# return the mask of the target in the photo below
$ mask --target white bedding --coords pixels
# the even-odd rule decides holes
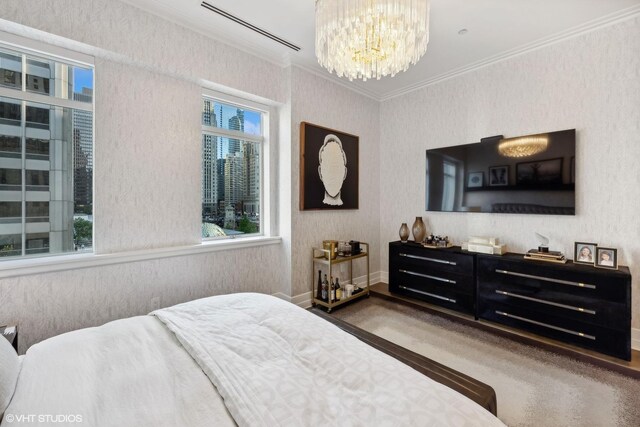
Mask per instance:
[[[32,346],[24,358],[15,394],[5,414],[1,427],[20,426],[73,425],[86,427],[93,426],[172,426],[219,426],[223,427],[235,425],[216,389],[171,332],[156,317],[141,316],[112,322],[98,328],[88,328],[61,335]]]
[[[97,328],[90,328],[67,333],[32,346],[24,357],[15,393],[2,422],[2,427],[51,425],[159,427],[244,426],[484,426],[503,425],[499,420],[471,400],[428,378],[307,311],[273,297],[259,294],[235,294],[204,299],[153,312],[155,316],[141,316],[112,322]]]
[[[424,376],[393,358],[372,348],[345,332],[305,310],[270,296],[246,293],[213,297],[190,302],[154,312],[178,338],[184,347],[198,363],[218,389],[235,421],[241,426],[336,426],[503,426],[498,419],[468,398]]]

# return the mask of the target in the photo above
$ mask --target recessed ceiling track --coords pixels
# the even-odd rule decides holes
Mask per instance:
[[[212,5],[205,1],[202,1],[201,6],[222,16],[235,22],[264,36],[285,46],[297,52],[301,49],[301,48],[283,39],[272,34],[267,31],[253,25],[227,12]]]

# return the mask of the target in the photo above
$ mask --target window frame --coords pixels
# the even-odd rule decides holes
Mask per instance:
[[[75,257],[79,255],[76,251],[59,252],[35,254],[29,254],[27,250],[27,234],[34,234],[26,231],[27,225],[30,221],[26,211],[27,201],[25,191],[29,191],[26,184],[27,168],[27,163],[39,160],[28,158],[27,151],[26,116],[27,108],[37,105],[89,112],[92,114],[92,150],[95,156],[95,126],[96,75],[94,57],[84,54],[17,35],[0,31],[0,49],[18,55],[21,60],[21,83],[19,88],[0,86],[0,98],[8,98],[15,101],[20,105],[21,117],[21,149],[20,154],[23,159],[22,176],[23,185],[22,194],[22,215],[21,219],[22,231],[22,254],[0,259],[0,263],[4,265],[18,263],[31,263],[41,258]],[[48,94],[43,94],[29,90],[26,84],[27,74],[27,63],[30,60],[52,61],[74,67],[91,70],[93,75],[93,93],[91,102],[85,102],[67,99]],[[92,233],[92,249],[84,251],[82,255],[95,255],[95,212],[93,212]],[[95,163],[91,181],[92,194],[95,194]]]
[[[204,125],[202,119],[202,108],[200,108],[200,119],[201,127],[200,144],[202,144],[202,138],[205,134],[225,138],[231,138],[259,144],[260,168],[259,215],[260,219],[259,232],[253,233],[227,236],[201,237],[203,244],[235,239],[255,238],[270,236],[270,204],[266,186],[269,174],[270,130],[269,123],[273,116],[271,106],[210,89],[202,88],[200,102],[202,103],[205,99],[238,108],[250,110],[261,114],[261,136],[213,126]],[[199,158],[202,162],[202,151]],[[202,172],[200,180],[202,187]],[[201,192],[201,207],[203,202]]]

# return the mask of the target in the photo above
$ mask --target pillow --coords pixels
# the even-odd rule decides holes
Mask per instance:
[[[0,420],[9,404],[14,393],[20,368],[20,364],[18,356],[14,349],[11,345],[8,340],[1,336],[0,337]]]

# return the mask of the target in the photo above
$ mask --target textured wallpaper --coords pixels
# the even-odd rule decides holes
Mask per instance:
[[[630,264],[634,277],[634,307],[639,307],[640,223],[635,217],[640,208],[640,89],[638,19],[586,34],[470,73],[380,104],[296,67],[285,69],[118,1],[100,0],[1,0],[0,17],[70,39],[63,45],[96,56],[96,114],[95,183],[96,249],[108,253],[199,243],[200,193],[200,88],[205,80],[278,103],[277,135],[272,138],[270,156],[274,228],[283,239],[283,244],[13,278],[0,280],[0,323],[19,323],[21,350],[45,338],[78,328],[97,325],[117,318],[146,313],[153,309],[208,295],[238,291],[281,292],[295,297],[310,291],[311,270],[310,249],[326,239],[365,241],[371,243],[371,272],[388,270],[387,242],[398,239],[398,227],[422,214],[429,230],[462,241],[472,234],[499,236],[515,251],[524,251],[536,245],[534,231],[551,236],[551,247],[571,254],[574,240],[592,241],[620,248],[621,263]],[[425,213],[424,187],[425,149],[472,142],[489,135],[513,136],[568,128],[577,128],[577,213],[575,217]],[[360,208],[353,211],[299,211],[299,125],[302,120],[360,136]],[[365,274],[362,264],[356,266],[354,276]],[[640,326],[636,308],[634,326]]]
[[[284,102],[284,76],[279,66],[217,41],[117,0],[1,0],[0,18],[15,22],[86,44],[89,48],[100,49],[99,55],[105,55],[119,62],[130,61],[141,67],[197,82],[202,79],[279,102]]]
[[[640,17],[549,46],[382,103],[381,108],[380,140],[381,269],[388,271],[388,248],[385,243],[397,239],[401,222],[412,224],[417,215],[423,215],[429,231],[450,236],[458,243],[473,235],[490,235],[499,237],[511,251],[525,251],[538,245],[533,231],[549,236],[551,249],[564,251],[571,259],[574,241],[586,241],[619,248],[620,263],[630,265],[633,276],[634,327],[640,327],[640,222],[637,217],[640,209],[640,70]],[[484,137],[501,134],[509,137],[572,128],[577,129],[576,202],[576,217],[522,215],[425,212],[425,149],[474,142]]]
[[[70,45],[95,56],[96,105],[95,110],[95,232],[96,252],[102,254],[200,243],[201,163],[200,109],[201,95],[199,79],[204,79],[277,101],[285,102],[284,80],[288,74],[279,67],[116,1],[22,1],[2,0],[0,17],[71,39]],[[97,325],[118,318],[147,313],[155,308],[210,295],[241,291],[282,292],[291,288],[285,249],[291,244],[283,244],[77,270],[4,279],[0,279],[0,324],[19,324],[21,352],[40,340],[78,328]],[[274,141],[271,148],[271,165],[278,165],[279,141]],[[276,193],[278,173],[274,173],[271,182],[274,203],[281,202]]]
[[[379,103],[375,101],[347,90],[327,80],[308,73],[297,68],[292,68],[292,75],[291,165],[292,187],[292,280],[293,296],[310,291],[311,282],[311,247],[321,247],[323,240],[357,240],[366,242],[371,244],[370,264],[372,273],[379,271],[379,212],[380,206],[378,172],[380,162],[379,151]],[[299,211],[300,140],[299,129],[301,121],[304,121],[359,136],[359,209],[343,211]],[[354,262],[354,278],[366,273],[366,269],[362,261]],[[344,263],[338,276],[344,281],[349,275]]]

